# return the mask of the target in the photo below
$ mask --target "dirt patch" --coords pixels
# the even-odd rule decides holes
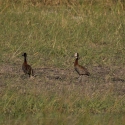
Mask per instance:
[[[28,75],[25,75],[22,70],[21,67],[22,66],[14,65],[16,66],[9,65],[5,64],[7,65],[1,65],[0,68],[0,80],[1,78],[0,87],[0,91],[1,91],[6,87],[9,85],[15,88],[20,88],[21,91],[25,89],[26,92],[26,85],[28,86],[28,90],[34,83],[38,89],[37,90],[40,91],[39,89],[45,87],[49,89],[53,87],[59,86],[58,87],[59,89],[62,85],[64,87],[69,86],[73,86],[77,88],[82,89],[88,88],[87,90],[91,93],[97,91],[102,93],[102,92],[106,91],[110,91],[110,90],[120,95],[125,94],[125,80],[123,76],[123,75],[125,72],[125,70],[121,68],[116,68],[112,69],[108,67],[98,66],[91,67],[87,68],[90,69],[91,76],[87,77],[88,76],[83,76],[83,80],[80,82],[78,81],[79,75],[73,70],[75,69],[66,69],[56,68],[50,67],[52,68],[39,67],[34,69],[34,73],[35,75],[34,79],[29,79]]]

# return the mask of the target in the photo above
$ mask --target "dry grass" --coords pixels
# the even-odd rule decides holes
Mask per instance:
[[[124,41],[124,35],[125,23],[124,16],[125,14],[123,8],[121,8],[121,2],[114,4],[108,1],[104,4],[100,3],[98,8],[98,4],[90,3],[89,7],[87,3],[80,6],[62,6],[58,7],[52,6],[37,6],[26,4],[18,4],[12,3],[8,0],[4,4],[0,9],[1,13],[0,28],[0,57],[0,98],[0,124],[8,125],[9,124],[27,125],[42,124],[46,125],[65,124],[86,124],[95,125],[99,124],[104,125],[123,125],[125,122],[125,77],[124,58],[125,54],[124,49],[125,46]],[[81,83],[78,82],[78,74],[74,70],[73,64],[74,60],[73,56],[76,51],[80,54],[80,58],[79,63],[87,67],[91,74],[91,77],[85,77]],[[28,53],[28,62],[33,68],[36,75],[34,79],[29,79],[28,76],[25,76],[21,68],[23,60],[21,53],[26,52]]]
[[[1,105],[4,105],[1,108],[1,113],[5,115],[2,117],[6,116],[6,121],[5,119],[1,119],[1,124],[15,124],[15,122],[19,124],[58,124],[63,124],[61,123],[70,124],[79,124],[83,123],[88,124],[92,124],[101,123],[103,119],[103,124],[109,124],[109,125],[113,123],[117,125],[119,122],[123,125],[125,114],[124,116],[125,92],[125,87],[124,83],[125,83],[124,79],[120,78],[116,78],[108,67],[98,67],[100,66],[91,67],[91,77],[85,78],[80,84],[78,81],[78,75],[71,69],[69,70],[57,68],[42,68],[40,67],[35,69],[36,78],[30,80],[27,75],[26,77],[23,73],[17,66],[10,66],[6,64],[6,65],[1,66],[1,76],[0,74],[1,84],[0,83],[1,89],[0,88],[1,97]],[[125,70],[116,68],[114,73],[117,75],[120,69],[121,74],[118,74],[122,76]],[[111,120],[107,119],[110,113]],[[8,69],[10,70],[6,70],[5,67]],[[95,120],[96,117],[97,123]],[[101,116],[103,113],[103,117]]]

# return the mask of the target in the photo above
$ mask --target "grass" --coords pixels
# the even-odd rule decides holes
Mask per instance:
[[[125,123],[125,75],[124,77],[125,70],[124,66],[125,58],[124,60],[125,52],[124,50],[125,46],[124,37],[125,21],[124,19],[125,13],[120,3],[115,4],[111,3],[101,4],[103,3],[93,4],[83,4],[79,6],[34,6],[31,4],[26,4],[22,3],[18,4],[10,4],[10,1],[6,1],[0,8],[0,14],[1,18],[0,23],[0,57],[0,80],[0,125],[12,125],[30,125],[38,124],[49,125],[61,124],[68,125],[72,124],[75,125],[122,125]],[[78,75],[73,71],[73,64],[74,60],[73,56],[75,52],[79,52],[80,58],[79,63],[87,67],[92,75],[88,78],[84,77],[83,83],[78,83],[77,80]],[[22,62],[23,60],[21,55],[24,51],[28,53],[28,61],[32,66],[36,75],[35,79],[28,79],[28,77],[24,75],[21,69]]]

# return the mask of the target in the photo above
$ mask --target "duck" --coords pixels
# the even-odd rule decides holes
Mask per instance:
[[[34,76],[34,73],[32,68],[27,62],[27,53],[23,53],[22,57],[23,55],[24,57],[24,61],[22,65],[22,69],[24,73],[29,75],[29,77]]]
[[[88,69],[83,66],[79,65],[78,61],[79,59],[79,54],[77,53],[74,54],[75,58],[74,67],[75,71],[79,74],[79,80],[80,82],[81,78],[83,75],[90,76],[90,74],[88,70],[86,70]]]

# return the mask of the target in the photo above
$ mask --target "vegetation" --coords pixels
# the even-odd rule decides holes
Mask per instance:
[[[97,0],[93,2],[93,0],[88,1],[76,0],[53,1],[53,3],[49,2],[49,0],[30,0],[32,1],[24,0],[2,0],[0,3],[0,56],[0,114],[0,125],[32,125],[36,124],[51,125],[59,124],[57,125],[72,125],[124,125],[125,121],[125,62],[125,39],[124,35],[125,23],[124,1],[108,0]],[[78,83],[78,74],[74,70],[73,64],[74,60],[73,56],[75,52],[79,52],[80,58],[79,63],[87,67],[92,76],[88,77],[84,77],[82,83]],[[33,68],[36,75],[35,79],[29,79],[28,76],[25,76],[21,68],[23,61],[22,53],[27,52],[28,56],[28,62]]]

